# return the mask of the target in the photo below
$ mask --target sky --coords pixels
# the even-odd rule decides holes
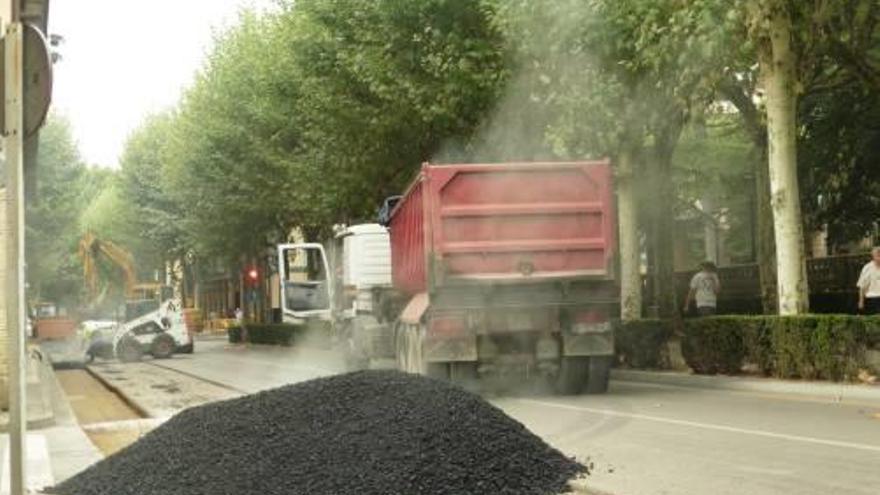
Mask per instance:
[[[53,110],[70,118],[82,156],[87,163],[107,167],[116,167],[126,139],[145,116],[174,106],[183,91],[190,83],[212,45],[213,32],[233,24],[241,7],[265,8],[272,0],[51,0],[49,33],[64,36],[64,42],[58,49],[63,59],[54,66]]]

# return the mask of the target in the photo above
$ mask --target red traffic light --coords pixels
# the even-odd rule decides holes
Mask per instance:
[[[254,266],[244,268],[243,273],[244,282],[250,286],[257,286],[260,280],[260,269]]]

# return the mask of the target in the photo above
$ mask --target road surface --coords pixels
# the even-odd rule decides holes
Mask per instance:
[[[495,397],[491,401],[563,452],[594,464],[589,486],[598,491],[617,495],[706,494],[876,494],[880,485],[880,404],[833,403],[801,397],[739,392],[724,392],[614,381],[608,395],[569,397],[537,396]],[[232,346],[220,341],[199,342],[196,353],[158,363],[247,393],[339,372],[342,363],[334,353],[322,350]]]

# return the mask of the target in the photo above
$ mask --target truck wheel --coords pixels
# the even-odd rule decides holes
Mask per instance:
[[[612,361],[610,356],[594,356],[589,358],[589,366],[587,386],[587,392],[591,394],[598,394],[607,392],[610,378],[610,370]]]
[[[590,366],[590,358],[578,356],[569,356],[561,358],[559,373],[556,379],[555,386],[555,390],[558,394],[567,395],[576,395],[582,393],[587,385],[588,377]]]
[[[164,334],[160,334],[152,341],[150,352],[153,357],[157,359],[166,359],[171,357],[174,353],[176,345],[175,341],[170,335]]]
[[[425,375],[431,378],[445,381],[450,379],[450,365],[447,363],[437,362],[425,363]]]
[[[143,351],[139,342],[133,338],[127,337],[121,340],[117,346],[116,350],[116,354],[119,360],[125,363],[139,362],[142,359]]]

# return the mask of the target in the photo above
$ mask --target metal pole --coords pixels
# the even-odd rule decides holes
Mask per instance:
[[[8,335],[9,373],[9,390],[10,494],[15,495],[24,495],[26,483],[25,449],[26,429],[26,362],[25,358],[24,241],[23,122],[23,29],[18,17],[18,2],[13,2],[13,17],[6,30],[5,41],[5,62],[6,113],[5,168],[7,209],[6,292],[6,323]]]

